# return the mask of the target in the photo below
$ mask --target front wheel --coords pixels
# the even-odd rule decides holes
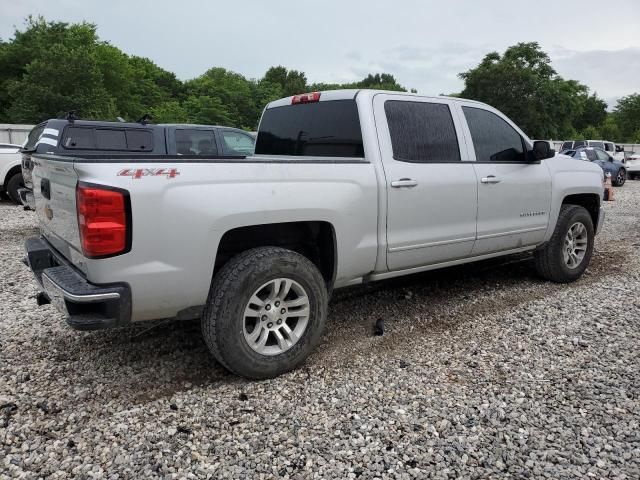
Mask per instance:
[[[559,283],[566,283],[574,281],[582,275],[588,266],[592,255],[595,235],[592,218],[584,207],[573,205],[562,205],[553,235],[546,245],[535,253],[534,259],[537,272],[544,278]]]
[[[612,183],[613,187],[614,186],[620,187],[623,186],[626,181],[626,172],[625,170],[621,168],[618,172],[616,176],[614,181]]]
[[[206,309],[202,319],[202,331],[206,344],[219,362],[230,371],[244,377],[255,379],[271,378],[297,367],[306,359],[320,341],[326,321],[328,298],[325,282],[317,267],[307,258],[293,251],[277,247],[261,247],[246,251],[229,260],[215,276],[212,284]]]

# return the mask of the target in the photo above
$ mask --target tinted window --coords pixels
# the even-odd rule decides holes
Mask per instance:
[[[587,142],[582,140],[576,140],[574,143],[574,148],[577,148],[582,146],[586,146],[587,144]]]
[[[385,106],[385,111],[389,127],[394,158],[401,161],[416,162],[441,162],[460,161],[460,156],[458,143],[454,125],[448,105],[443,104],[403,101],[386,101]]]
[[[175,131],[176,147],[176,152],[181,155],[216,156],[218,153],[214,134],[213,130],[203,129],[178,129]]]
[[[153,135],[151,131],[147,130],[126,130],[126,141],[128,149],[134,151],[149,151],[153,150]]]
[[[573,147],[573,142],[571,141],[567,141],[562,144],[561,150],[570,149]]]
[[[261,121],[254,153],[268,155],[358,157],[364,156],[361,130],[356,103],[352,100],[336,100],[271,108],[266,110]]]
[[[43,132],[46,126],[46,122],[40,124],[36,126],[29,132],[27,140],[24,146],[24,151],[30,151],[35,150],[36,144]]]
[[[89,128],[75,127],[66,128],[65,137],[63,144],[65,148],[84,149],[94,149],[95,146],[94,141],[93,129]]]
[[[597,159],[597,158],[596,154],[594,150],[583,150],[582,152],[584,153],[589,161],[593,161]]]
[[[613,144],[611,143],[605,143],[604,146],[606,151],[609,152],[613,152],[614,150]]]
[[[126,150],[127,148],[125,134],[124,130],[110,129],[96,129],[94,133],[95,137],[96,149],[113,150]]]
[[[221,133],[223,144],[224,153],[227,155],[239,155],[243,156],[252,155],[254,151],[254,139],[249,135],[238,132],[227,130],[222,130]]]
[[[462,107],[470,130],[476,154],[476,160],[480,162],[498,161],[499,162],[521,162],[525,160],[525,155],[521,136],[505,121],[493,113],[482,109],[470,107]]]
[[[595,141],[588,141],[588,145],[594,147],[600,148],[604,148],[604,146],[603,142]]]

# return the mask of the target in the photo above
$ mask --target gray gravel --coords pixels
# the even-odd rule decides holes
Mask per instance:
[[[0,477],[35,478],[390,478],[640,478],[640,181],[616,189],[616,201],[608,204],[606,230],[598,237],[593,264],[581,281],[564,287],[537,280],[528,261],[491,262],[337,292],[332,304],[328,331],[320,348],[301,369],[271,381],[249,382],[228,374],[207,354],[197,323],[147,324],[116,331],[85,333],[71,331],[52,307],[35,306],[36,284],[20,261],[23,239],[35,233],[34,214],[0,201]],[[385,335],[373,336],[373,325],[379,317],[385,320]]]

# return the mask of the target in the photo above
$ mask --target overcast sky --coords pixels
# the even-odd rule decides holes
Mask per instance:
[[[75,22],[84,20],[97,24],[100,37],[128,53],[150,58],[160,66],[174,72],[182,79],[194,78],[213,66],[220,66],[253,78],[260,78],[268,67],[279,64],[305,72],[309,81],[346,82],[360,79],[368,73],[387,72],[393,74],[401,84],[425,94],[458,93],[463,85],[456,75],[477,64],[487,52],[500,51],[518,42],[537,41],[551,57],[554,67],[562,76],[582,81],[611,104],[621,96],[640,91],[640,0],[466,0],[422,0],[368,1],[329,0],[310,2],[283,0],[258,1],[244,0],[225,1],[185,0],[0,0],[0,37],[5,40],[12,37],[15,26],[22,27],[25,16],[41,14],[48,20]]]

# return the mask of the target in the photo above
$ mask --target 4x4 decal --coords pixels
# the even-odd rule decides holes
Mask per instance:
[[[146,176],[165,176],[168,178],[174,178],[180,174],[177,168],[145,168],[143,169],[124,169],[118,172],[117,176],[128,176],[134,179],[139,179]]]

